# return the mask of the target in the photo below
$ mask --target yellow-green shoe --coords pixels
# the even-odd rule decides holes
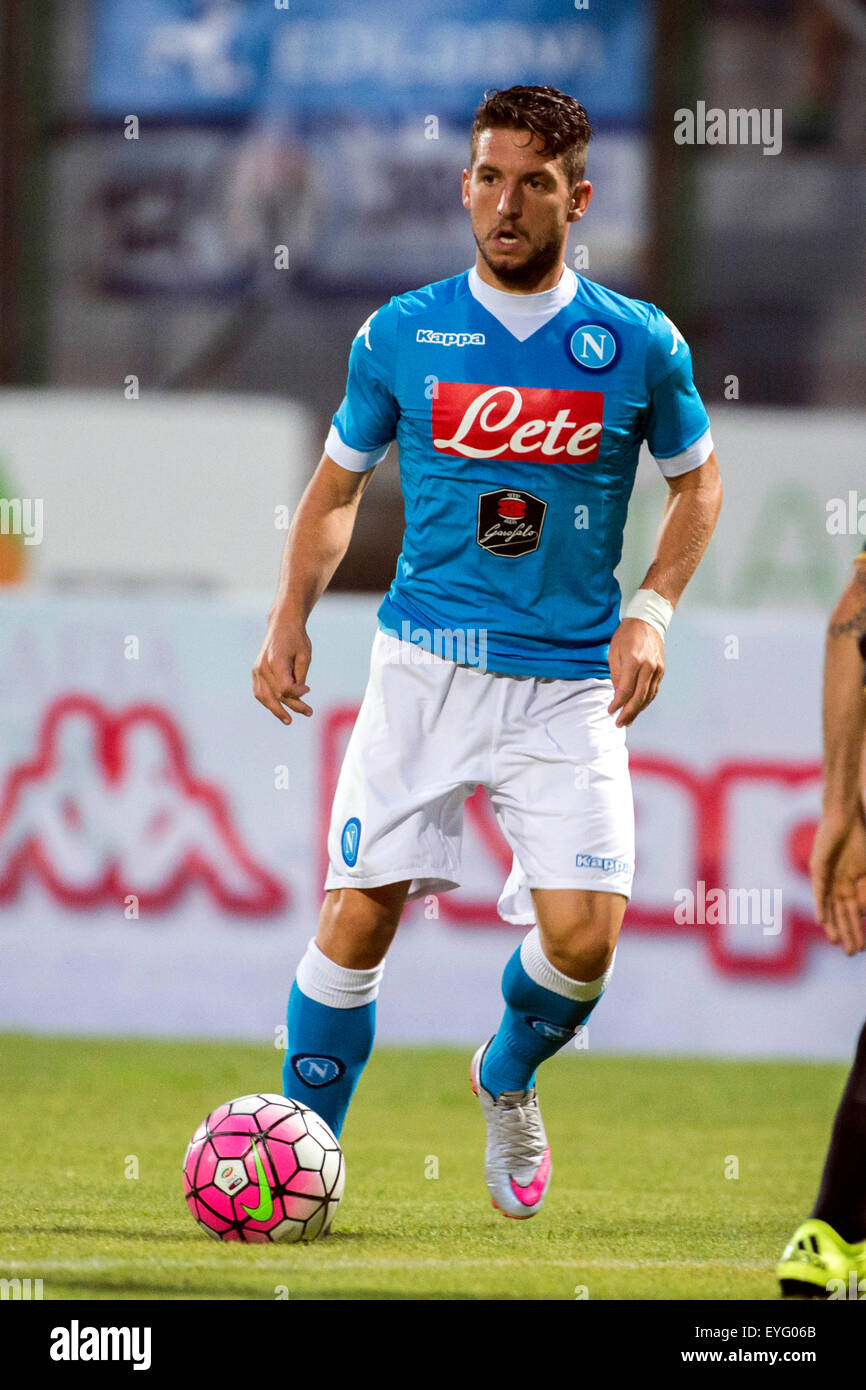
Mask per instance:
[[[824,1221],[811,1218],[800,1225],[785,1248],[776,1271],[783,1297],[840,1298],[866,1298],[866,1241],[851,1245],[844,1241],[833,1228]]]

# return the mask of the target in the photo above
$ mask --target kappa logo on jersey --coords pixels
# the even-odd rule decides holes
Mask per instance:
[[[516,557],[538,549],[547,506],[546,502],[525,491],[502,489],[479,495],[476,541],[478,545],[493,554]]]
[[[438,331],[430,329],[418,329],[415,340],[420,343],[431,343],[446,346],[478,346],[485,345],[486,339],[484,333],[461,333]]]
[[[552,464],[584,464],[598,459],[605,397],[602,392],[474,384],[441,381],[432,404],[433,447],[442,453],[465,458],[504,458]]]
[[[365,341],[365,345],[368,350],[372,351],[369,336],[372,322],[378,310],[374,310],[367,318],[355,334],[355,338],[363,336]]]
[[[341,1078],[345,1071],[345,1065],[341,1060],[330,1056],[307,1054],[296,1054],[291,1059],[291,1064],[298,1077],[307,1085],[314,1088],[326,1086]]]
[[[569,350],[578,366],[592,370],[601,370],[610,366],[618,354],[618,345],[615,337],[611,330],[596,324],[582,324],[573,331],[569,339]]]
[[[675,355],[680,345],[685,348],[686,346],[685,340],[682,335],[667,314],[663,314],[663,317],[672,331],[672,344],[669,355]]]

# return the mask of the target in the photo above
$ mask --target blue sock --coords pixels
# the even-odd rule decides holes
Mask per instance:
[[[495,1096],[504,1091],[524,1091],[534,1084],[536,1068],[562,1048],[591,1013],[602,994],[613,968],[613,958],[603,976],[592,982],[577,982],[559,972],[542,954],[539,932],[536,927],[506,964],[501,987],[506,1004],[502,1022],[484,1058],[481,1079],[485,1088]]]
[[[339,1138],[350,1100],[373,1047],[375,1028],[375,1002],[383,965],[367,970],[349,970],[329,960],[314,943],[310,941],[291,991],[288,1007],[288,1045],[283,1070],[283,1094],[312,1108]]]

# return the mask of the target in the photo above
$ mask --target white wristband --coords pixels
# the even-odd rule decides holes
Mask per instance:
[[[622,618],[634,618],[643,620],[655,629],[663,639],[674,611],[673,605],[665,598],[652,589],[639,589],[630,601],[622,614]]]

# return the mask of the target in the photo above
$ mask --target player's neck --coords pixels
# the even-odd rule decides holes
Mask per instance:
[[[497,277],[478,252],[476,256],[475,269],[478,276],[485,284],[501,292],[517,296],[535,295],[556,288],[560,281],[564,270],[564,259],[562,259],[536,283],[518,286],[501,280]]]

